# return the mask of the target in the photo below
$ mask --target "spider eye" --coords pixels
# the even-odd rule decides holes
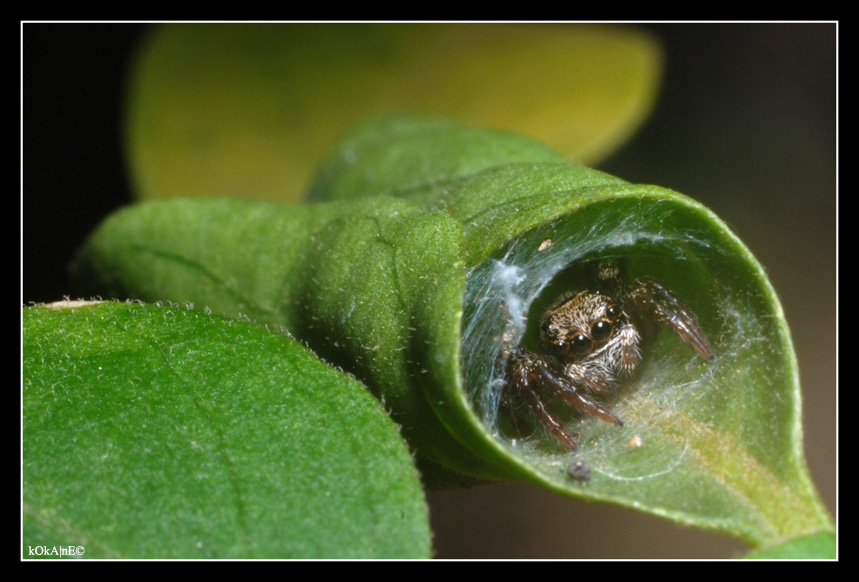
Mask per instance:
[[[594,340],[600,341],[608,338],[611,334],[613,326],[611,322],[604,320],[599,320],[592,325],[591,334]]]
[[[610,319],[615,320],[620,316],[620,311],[617,306],[613,305],[609,305],[606,310],[606,314]]]
[[[579,355],[584,355],[590,352],[592,348],[592,340],[583,334],[577,334],[569,343],[569,351],[574,354]]]

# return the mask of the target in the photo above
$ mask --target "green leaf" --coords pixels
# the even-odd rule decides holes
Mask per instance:
[[[127,149],[138,195],[143,198],[186,196],[237,196],[280,201],[299,201],[310,178],[310,171],[347,128],[366,116],[386,111],[416,111],[529,134],[586,163],[593,163],[624,143],[651,110],[661,75],[661,54],[657,41],[636,27],[531,25],[391,24],[180,24],[158,26],[143,47],[130,82],[127,118]]]
[[[829,560],[838,558],[836,533],[821,532],[789,540],[779,545],[751,552],[743,557],[747,559],[765,559],[769,560],[778,559],[825,559]]]
[[[698,203],[668,189],[633,184],[566,161],[552,150],[519,136],[434,121],[400,117],[375,120],[347,137],[321,168],[310,197],[327,202],[288,207],[236,200],[178,201],[140,205],[114,215],[95,234],[80,258],[79,277],[121,296],[192,301],[230,315],[244,314],[269,324],[284,325],[325,359],[355,374],[382,399],[420,456],[475,478],[528,480],[573,497],[609,501],[733,535],[759,547],[833,527],[810,480],[802,454],[800,396],[794,352],[778,300],[760,265],[724,223]],[[625,421],[622,427],[566,412],[567,426],[580,434],[579,450],[571,453],[542,430],[517,431],[498,409],[503,382],[497,370],[506,337],[531,342],[541,310],[567,289],[584,286],[581,264],[596,258],[622,259],[630,277],[651,276],[673,289],[697,315],[716,356],[708,363],[671,333],[662,333],[647,354],[637,377],[609,405]],[[590,481],[573,479],[567,470],[578,462],[590,467]]]
[[[23,557],[31,557],[33,548],[82,546],[86,558],[426,558],[431,554],[425,502],[412,460],[396,428],[379,405],[355,380],[326,366],[295,341],[265,328],[184,308],[109,302],[68,301],[24,309],[23,504]]]

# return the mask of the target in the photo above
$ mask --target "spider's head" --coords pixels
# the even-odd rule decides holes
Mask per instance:
[[[619,338],[629,320],[628,316],[612,298],[604,294],[584,291],[562,300],[549,309],[543,316],[540,327],[540,342],[544,349],[564,364],[572,363],[584,360],[593,354],[601,353]]]

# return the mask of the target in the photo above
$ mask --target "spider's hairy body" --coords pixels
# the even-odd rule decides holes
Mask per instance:
[[[544,425],[570,450],[577,449],[576,435],[569,431],[549,407],[549,401],[561,401],[581,412],[614,424],[622,424],[621,420],[595,397],[613,394],[622,379],[634,377],[641,363],[645,335],[649,335],[654,323],[671,328],[704,358],[713,360],[713,353],[694,315],[676,295],[659,282],[647,277],[636,278],[628,288],[622,282],[619,265],[610,261],[596,263],[594,290],[586,290],[566,296],[546,310],[541,319],[538,333],[539,353],[534,353],[518,346],[506,352],[507,389],[519,397]]]

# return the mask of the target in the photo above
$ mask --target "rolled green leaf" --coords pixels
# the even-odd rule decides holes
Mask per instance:
[[[358,129],[341,143],[321,169],[311,192],[312,204],[288,207],[233,200],[174,201],[139,205],[118,213],[99,228],[81,255],[78,275],[101,291],[135,298],[192,301],[226,314],[284,326],[326,360],[352,372],[378,395],[421,457],[476,478],[528,480],[569,495],[621,503],[687,523],[732,534],[757,546],[831,528],[832,524],[810,481],[802,454],[799,387],[794,352],[778,300],[758,262],[725,225],[706,208],[673,190],[633,184],[568,162],[552,150],[520,136],[413,118],[384,118]],[[651,276],[676,293],[696,316],[714,354],[705,360],[673,333],[663,331],[643,355],[638,374],[605,403],[624,422],[621,426],[554,407],[569,430],[579,434],[577,451],[563,446],[545,429],[504,409],[506,381],[503,362],[510,345],[533,346],[541,313],[567,290],[588,288],[585,265],[597,259],[621,262],[629,280]]]

